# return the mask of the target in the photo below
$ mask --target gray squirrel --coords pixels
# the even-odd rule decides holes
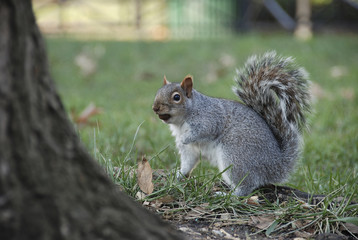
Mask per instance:
[[[294,167],[296,160],[299,156],[301,151],[303,127],[307,126],[305,116],[310,110],[310,100],[308,75],[304,69],[296,66],[292,58],[277,56],[276,52],[268,52],[261,56],[253,56],[249,58],[243,69],[237,70],[235,79],[237,86],[232,89],[242,102],[209,97],[193,89],[193,78],[188,74],[181,83],[170,83],[164,76],[164,84],[157,92],[152,108],[162,121],[169,125],[181,158],[180,172],[177,177],[188,176],[196,165],[201,157],[206,158],[221,171],[227,169],[222,176],[224,181],[234,190],[234,194],[238,196],[244,196],[249,194],[258,187],[273,183],[279,183],[285,181]]]

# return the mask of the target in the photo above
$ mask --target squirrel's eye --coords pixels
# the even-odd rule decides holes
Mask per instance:
[[[180,101],[181,98],[179,94],[175,94],[173,97],[173,100],[177,102]]]

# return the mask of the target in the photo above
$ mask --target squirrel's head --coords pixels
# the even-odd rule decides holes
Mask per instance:
[[[188,106],[190,101],[191,101],[193,89],[193,79],[191,75],[187,75],[181,83],[170,83],[164,75],[164,80],[163,85],[158,91],[155,98],[154,103],[152,107],[153,111],[158,115],[158,117],[166,123],[179,124],[184,121]]]

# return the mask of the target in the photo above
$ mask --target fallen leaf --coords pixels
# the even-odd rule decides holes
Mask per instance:
[[[136,198],[139,200],[144,200],[144,199],[146,196],[146,194],[140,191],[139,190],[136,194]]]
[[[252,205],[258,206],[260,205],[258,196],[252,196],[246,200],[246,203]]]
[[[137,181],[140,188],[143,192],[147,194],[151,194],[153,192],[154,186],[152,182],[152,169],[149,163],[145,157],[143,157],[141,162],[138,163],[137,176]]]
[[[256,227],[260,229],[267,229],[275,220],[274,216],[250,216],[251,220],[248,224],[252,226]]]
[[[348,223],[350,222],[346,223],[343,223],[341,227],[340,228],[341,231],[343,231],[347,230],[354,234],[358,234],[358,226],[352,223]]]
[[[83,126],[84,125],[91,125],[93,124],[89,121],[91,117],[99,114],[103,112],[101,108],[96,107],[94,103],[90,103],[81,113],[77,115],[73,110],[72,115],[72,117],[76,123]]]
[[[158,199],[157,200],[157,201],[162,202],[164,204],[170,203],[174,201],[175,200],[173,196],[169,195],[167,195],[162,197]]]

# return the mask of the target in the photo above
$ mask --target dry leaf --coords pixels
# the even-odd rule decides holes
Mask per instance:
[[[358,234],[358,226],[352,223],[342,223],[342,224],[340,228],[341,231],[349,230],[350,232],[354,234]]]
[[[94,103],[90,103],[79,115],[76,120],[77,123],[84,123],[88,122],[89,118],[95,115],[102,113],[102,109],[96,107]]]
[[[164,204],[170,203],[174,201],[175,199],[172,197],[174,196],[168,195],[165,196],[158,199],[156,200],[163,203]]]
[[[137,176],[137,181],[140,188],[143,192],[147,194],[151,194],[153,192],[154,186],[152,182],[152,168],[151,168],[149,163],[145,157],[143,157],[142,161],[138,163]]]
[[[136,194],[136,198],[139,200],[143,200],[146,196],[146,194],[140,191],[139,190]]]
[[[260,205],[258,196],[252,196],[246,200],[246,203],[252,205],[258,206]]]
[[[97,115],[103,112],[101,108],[96,107],[94,103],[90,103],[81,113],[77,115],[75,111],[72,111],[72,117],[74,121],[75,122],[81,126],[86,125],[94,125],[89,120],[92,116]]]
[[[252,226],[256,227],[260,229],[267,229],[272,223],[275,219],[274,216],[269,216],[270,215],[266,216],[250,216],[251,220],[248,224]]]

